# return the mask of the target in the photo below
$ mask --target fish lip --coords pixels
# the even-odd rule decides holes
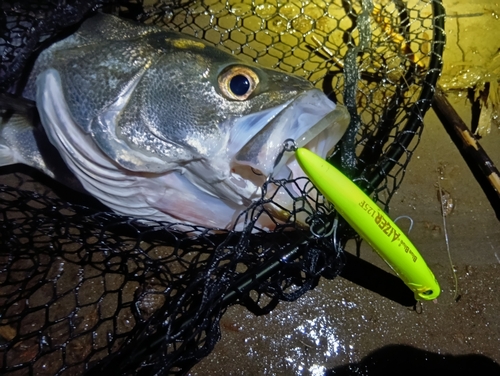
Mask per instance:
[[[259,196],[253,196],[252,200],[264,199],[265,213],[258,226],[263,230],[269,231],[279,224],[294,223],[295,228],[309,229],[308,221],[311,214],[315,212],[318,204],[322,202],[316,190],[311,191],[311,183],[296,160],[295,153],[284,150],[283,142],[279,142],[280,148],[276,158],[272,160],[273,165],[268,174],[255,170],[251,164],[240,164],[238,169],[235,173],[261,188]],[[316,116],[317,120],[297,136],[293,134],[295,146],[304,147],[326,158],[328,153],[332,150],[346,131],[350,121],[349,111],[343,106],[336,105],[331,102],[326,102],[326,106],[321,108],[322,101],[319,101],[318,106],[324,116]],[[323,104],[329,99],[322,93]],[[288,106],[281,108],[280,113],[287,110]],[[274,118],[278,118],[280,114],[275,114]],[[301,197],[300,204],[296,203]]]
[[[309,198],[302,201],[304,208],[295,213],[296,201],[298,197],[303,197],[310,184],[292,152],[283,152],[283,142],[291,138],[296,142],[297,146],[304,147],[326,158],[344,134],[350,122],[349,111],[343,106],[334,104],[320,90],[314,89],[313,93],[306,93],[283,105],[266,115],[270,121],[245,143],[242,149],[243,153],[236,153],[231,160],[231,174],[226,184],[233,186],[231,190],[237,193],[247,207],[251,201],[262,199],[266,200],[265,206],[267,215],[270,219],[263,229],[270,230],[278,223],[285,223],[293,219],[298,226],[302,225],[307,228],[307,219],[314,210],[316,200],[309,197],[312,193],[307,194]],[[259,159],[249,157],[258,157],[261,149],[267,146],[266,137],[261,136],[266,132],[278,138],[273,140],[275,149],[270,153],[264,153],[268,158],[266,168],[260,168]],[[293,107],[310,114],[315,114],[299,120],[294,116],[292,120],[288,115],[297,113]],[[295,133],[286,131],[290,126],[290,121],[302,122],[291,126]],[[273,126],[286,132],[273,133]],[[238,184],[245,182],[245,187],[235,186],[239,178]],[[305,111],[300,105],[305,105]],[[249,188],[259,188],[253,190]]]
[[[346,131],[350,121],[350,116],[346,107],[338,104],[335,109],[326,115],[316,123],[307,131],[296,139],[294,144],[294,148],[306,148],[326,159],[332,153],[334,148]],[[279,176],[281,171],[285,166],[289,168],[293,179],[307,176],[298,165],[295,157],[295,153],[283,153],[281,160],[276,162],[271,176]]]
[[[349,115],[347,109],[342,106],[338,106],[333,102],[321,91],[317,89],[311,89],[279,107],[268,118],[268,122],[251,137],[232,158],[231,163],[233,169],[237,168],[241,171],[245,166],[253,171],[254,179],[259,180],[256,176],[261,175],[261,182],[270,177],[280,176],[279,172],[293,158],[293,154],[284,152],[284,142],[290,139],[295,140],[299,147],[308,147],[323,157],[333,148],[343,135],[349,123]],[[251,178],[249,173],[246,178]]]

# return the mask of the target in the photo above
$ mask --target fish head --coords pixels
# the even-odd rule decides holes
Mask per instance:
[[[85,23],[73,39],[60,43],[40,59],[44,66],[37,79],[37,103],[44,129],[71,169],[89,192],[119,213],[179,221],[216,227],[230,227],[235,215],[261,196],[261,186],[269,176],[288,177],[302,174],[292,156],[283,157],[283,144],[289,138],[323,156],[333,148],[347,128],[348,116],[341,106],[337,106],[307,80],[245,61],[192,37],[151,27],[138,26],[138,31],[132,28],[125,33],[119,30],[124,21],[102,15],[90,23]]]
[[[169,37],[165,39],[171,47],[145,71],[135,87],[128,104],[122,110],[123,116],[115,122],[115,135],[146,155],[149,151],[164,161],[159,165],[147,164],[127,167],[145,169],[151,172],[164,172],[171,169],[172,162],[180,168],[193,161],[202,161],[219,166],[225,165],[227,173],[229,162],[258,134],[269,134],[272,128],[277,129],[278,122],[268,125],[278,114],[288,107],[295,108],[294,101],[302,94],[313,89],[311,82],[247,62],[193,39],[169,32]],[[154,144],[159,140],[167,144],[162,148],[151,148],[149,143]],[[218,166],[213,172],[214,176],[224,174]],[[183,151],[173,154],[172,150],[177,148]]]
[[[349,116],[343,107],[337,107],[324,93],[317,89],[307,80],[278,71],[261,67],[190,39],[176,39],[175,45],[192,46],[189,50],[180,49],[168,57],[168,61],[160,62],[147,73],[137,89],[145,100],[142,105],[145,123],[152,136],[181,148],[186,154],[185,159],[176,161],[176,170],[181,173],[193,195],[200,191],[227,202],[230,206],[244,208],[254,200],[261,197],[261,187],[270,176],[285,178],[304,176],[291,154],[283,155],[283,146],[286,140],[294,140],[301,146],[306,146],[324,156],[331,151],[347,128]],[[135,139],[132,134],[127,134],[128,140]],[[171,162],[168,156],[164,156],[166,162]]]

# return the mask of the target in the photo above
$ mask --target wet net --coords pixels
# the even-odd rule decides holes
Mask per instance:
[[[9,375],[150,374],[183,374],[211,351],[220,337],[219,321],[229,304],[241,304],[256,314],[266,314],[282,300],[295,300],[316,285],[320,277],[335,278],[343,266],[342,245],[356,234],[336,216],[335,209],[323,200],[309,181],[269,180],[263,188],[263,196],[240,215],[245,225],[242,231],[220,231],[191,226],[177,232],[171,223],[147,223],[113,214],[86,197],[79,197],[36,173],[18,166],[1,169],[0,200],[0,373]],[[444,43],[443,12],[440,1],[268,1],[252,0],[158,1],[47,1],[3,1],[0,16],[0,86],[3,111],[30,108],[18,95],[37,52],[56,39],[73,32],[81,21],[98,10],[192,34],[246,59],[307,78],[334,100],[345,105],[351,114],[351,125],[330,159],[388,211],[390,199],[400,185],[422,129],[422,119],[430,103],[441,66],[441,56]],[[264,197],[268,191],[293,197],[295,203],[285,223],[280,221],[273,232],[261,231],[255,223],[264,216],[275,222],[266,205],[275,197]],[[298,218],[307,217],[308,229],[299,224]],[[290,191],[292,186],[302,193],[298,196]]]

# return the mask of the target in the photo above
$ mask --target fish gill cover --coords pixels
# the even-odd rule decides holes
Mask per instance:
[[[185,226],[181,232],[169,222],[147,223],[114,214],[32,171],[16,166],[1,170],[0,199],[0,373],[10,375],[135,374],[183,374],[212,350],[220,335],[219,321],[229,304],[242,304],[257,315],[270,312],[280,300],[295,300],[316,285],[320,277],[334,278],[343,266],[342,247],[355,234],[341,222],[336,226],[334,209],[320,199],[310,181],[270,180],[263,185],[262,196],[240,215],[245,225],[242,231],[215,231],[198,226]],[[345,104],[350,113],[352,123],[330,159],[388,210],[391,197],[398,188],[422,130],[422,117],[428,108],[441,65],[443,12],[439,1],[217,1],[6,1],[2,2],[0,16],[0,81],[2,112],[31,107],[18,98],[35,55],[51,42],[74,31],[80,22],[97,10],[191,34],[258,64],[305,77],[337,103]],[[264,195],[268,191],[291,196],[295,203],[286,221],[278,221],[273,232],[259,230],[258,219],[264,215],[275,221],[266,204],[274,200]],[[296,223],[296,217],[307,215],[310,229]],[[300,194],[289,192],[292,185]]]

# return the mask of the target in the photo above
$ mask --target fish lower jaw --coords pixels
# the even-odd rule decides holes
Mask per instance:
[[[276,182],[275,184],[268,184],[265,198],[271,202],[265,204],[266,210],[276,221],[278,224],[293,223],[294,227],[300,229],[305,229],[309,228],[309,219],[317,210],[317,205],[329,205],[322,195],[317,191],[300,166],[295,158],[295,154],[289,153],[285,153],[281,162],[271,174]],[[341,132],[334,128],[324,129],[302,146],[320,155],[325,158],[330,154],[345,129],[346,125],[341,125]],[[273,230],[268,225],[266,230]]]
[[[261,185],[258,185],[251,180],[245,179],[241,176],[235,173],[231,173],[230,178],[226,182],[231,185],[232,189],[237,192],[240,198],[239,205],[248,205],[257,198],[261,197],[262,193],[262,189]]]

